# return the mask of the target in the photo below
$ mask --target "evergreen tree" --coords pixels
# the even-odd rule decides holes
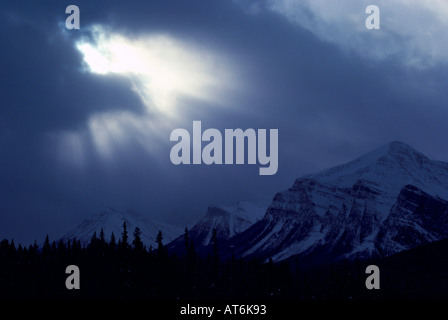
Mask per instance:
[[[217,233],[217,229],[215,228],[213,228],[211,238],[211,243],[213,247],[213,256],[215,259],[219,259],[218,250],[218,244]]]
[[[112,231],[109,245],[111,249],[115,249],[116,247],[116,239],[114,234]]]
[[[194,258],[196,254],[196,252],[194,246],[194,242],[192,241],[190,241],[190,246],[188,252],[188,253],[191,258]]]
[[[48,255],[50,251],[50,246],[49,237],[47,233],[43,246],[42,251],[43,255]]]
[[[61,238],[58,242],[57,247],[57,249],[59,253],[63,253],[65,250],[66,249],[62,239]]]
[[[100,233],[100,235],[98,239],[97,240],[97,246],[102,255],[104,255],[106,247],[107,247],[107,242],[106,244],[105,236],[103,228],[101,228]]]
[[[139,228],[137,227],[136,227],[133,234],[134,238],[133,242],[132,243],[136,251],[143,251],[143,243],[141,239],[141,232]]]
[[[161,230],[160,229],[157,235],[156,240],[156,241],[158,245],[158,249],[160,250],[163,246],[163,241],[162,243],[163,237]]]
[[[103,243],[104,245],[105,241],[105,237],[103,228],[101,228],[100,235],[100,239],[101,243]]]
[[[0,250],[6,252],[9,250],[9,241],[7,239],[3,239],[0,243]]]
[[[185,227],[184,238],[185,250],[187,257],[189,253],[190,244],[190,240],[189,236],[188,229],[189,228]]]
[[[162,243],[163,238],[161,230],[160,229],[157,235],[156,240],[156,241],[158,245],[158,253],[159,257],[162,256],[164,256],[164,250],[163,241]]]
[[[127,225],[125,221],[123,223],[123,229],[122,233],[121,244],[124,249],[128,248],[128,236]]]
[[[33,246],[33,251],[37,252],[38,246],[37,242],[35,239]]]
[[[71,246],[73,251],[75,252],[79,252],[81,250],[80,243],[79,245],[76,239],[76,238],[75,236],[72,240],[72,246]]]
[[[97,239],[96,231],[95,230],[91,238],[90,245],[90,246],[92,249],[96,247]]]

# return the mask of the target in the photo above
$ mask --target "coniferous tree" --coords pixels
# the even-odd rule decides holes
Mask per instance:
[[[211,238],[211,243],[213,247],[213,257],[218,260],[219,260],[218,249],[217,228],[213,228]]]
[[[47,233],[45,240],[44,241],[44,242],[42,250],[43,255],[45,256],[49,254],[51,248],[50,247],[49,237]]]
[[[9,241],[7,239],[3,239],[0,243],[0,251],[4,252],[8,252],[9,250]]]
[[[80,243],[78,245],[78,242],[75,236],[72,240],[72,246],[71,246],[73,251],[75,252],[79,252],[81,250]]]
[[[97,240],[97,245],[98,249],[102,255],[104,255],[106,247],[107,247],[107,242],[106,244],[105,236],[103,228],[101,228],[99,238]]]
[[[66,248],[64,244],[62,239],[61,238],[58,242],[57,246],[57,250],[59,254],[63,253],[64,252]]]
[[[163,241],[163,238],[161,230],[160,229],[157,235],[156,240],[156,241],[159,247],[163,246],[162,239]]]
[[[125,221],[123,223],[123,229],[122,233],[121,244],[124,249],[128,248],[128,236],[127,225]]]
[[[217,229],[213,228],[211,237],[212,251],[212,278],[214,282],[217,281],[219,272],[219,268],[220,262],[218,252],[218,250]]]
[[[190,241],[190,246],[188,252],[189,257],[192,259],[194,259],[196,255],[195,247],[194,246],[194,242],[192,241]]]
[[[158,245],[158,254],[159,256],[163,256],[164,255],[164,251],[163,240],[163,236],[161,231],[160,229],[157,235],[156,240],[156,241]]]
[[[116,239],[114,234],[112,231],[110,240],[109,245],[111,249],[115,249],[116,247]]]
[[[105,243],[105,237],[103,228],[102,227],[100,232],[100,236],[99,240],[102,242],[100,243]]]
[[[96,233],[96,232],[95,230],[91,238],[90,245],[90,249],[95,250],[97,247],[97,238],[98,240]]]
[[[188,253],[190,245],[190,240],[189,236],[188,229],[189,228],[185,227],[184,237],[184,241],[186,253],[188,256]]]
[[[20,243],[19,244],[17,248],[17,252],[19,255],[19,256],[25,252],[26,254],[26,247],[25,245],[24,249]]]
[[[143,251],[143,243],[141,239],[141,232],[139,228],[137,227],[136,227],[133,234],[134,238],[133,242],[132,243],[136,251]]]

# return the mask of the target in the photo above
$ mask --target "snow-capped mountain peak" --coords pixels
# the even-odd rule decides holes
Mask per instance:
[[[445,182],[448,178],[447,172],[448,168],[448,164],[441,162],[431,160],[405,143],[395,141],[374,150],[352,161],[345,164],[311,174],[298,179],[299,181],[305,178],[314,179],[324,183],[328,183],[342,187],[350,187],[360,180],[368,181],[369,180],[374,181],[386,191],[387,185],[391,180],[395,180],[400,184],[407,182],[419,183],[423,188],[429,181],[435,193],[448,194],[448,189]]]
[[[227,240],[243,232],[262,218],[266,211],[267,205],[245,201],[247,202],[242,201],[230,206],[218,205],[213,205],[209,206],[206,213],[203,218],[198,221],[189,231],[189,236],[196,248],[205,247],[211,243],[212,232],[215,228],[217,232],[217,236],[220,240]],[[180,251],[184,249],[184,240],[182,235],[171,243],[168,248],[174,251]]]
[[[68,232],[62,239],[65,242],[74,238],[80,240],[81,244],[86,245],[89,243],[94,233],[94,231],[98,237],[102,228],[108,242],[113,232],[117,240],[121,237],[123,223],[126,222],[129,239],[133,240],[133,232],[137,226],[142,232],[141,236],[143,243],[148,247],[156,247],[156,237],[159,230],[162,231],[164,244],[170,242],[182,233],[183,229],[179,227],[163,223],[152,221],[148,219],[134,210],[118,211],[112,208],[107,208],[100,213],[92,216],[84,220],[74,229]]]
[[[227,239],[232,237],[242,232],[262,218],[266,211],[266,206],[258,205],[254,203],[242,201],[230,206],[218,205],[211,205],[208,209],[204,218],[193,227],[191,231],[195,232],[207,230],[207,234],[201,244],[206,245],[210,244],[211,230],[216,229],[220,237]]]
[[[425,228],[421,226],[414,211],[425,206],[427,211],[419,214],[431,215],[431,210],[436,210],[440,215],[444,212],[448,197],[448,163],[431,160],[411,147],[401,142],[392,142],[350,162],[298,178],[290,189],[276,194],[264,218],[255,224],[245,232],[235,237],[230,245],[241,255],[254,255],[270,257],[277,261],[296,255],[333,260],[358,256],[370,256],[378,254],[390,254],[406,248],[411,248],[425,241],[431,241],[448,236],[448,222],[443,218],[437,219],[438,223],[432,224],[425,218]],[[408,241],[403,241],[399,236],[397,227],[406,230]],[[412,219],[404,223],[400,219]],[[413,199],[417,199],[417,203],[413,205]]]

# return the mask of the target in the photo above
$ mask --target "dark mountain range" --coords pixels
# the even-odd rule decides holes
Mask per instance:
[[[295,256],[314,264],[327,263],[343,259],[366,258],[389,255],[448,237],[448,163],[433,161],[404,143],[392,142],[365,155],[349,163],[298,178],[292,187],[276,194],[263,219],[222,245],[222,251],[240,256],[252,256],[272,259],[278,262]]]

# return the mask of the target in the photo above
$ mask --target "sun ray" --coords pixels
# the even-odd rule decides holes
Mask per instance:
[[[88,71],[101,75],[116,74],[130,78],[133,83],[133,89],[140,97],[148,109],[155,107],[169,115],[174,113],[174,109],[179,96],[185,96],[210,101],[214,99],[214,90],[231,82],[229,68],[224,66],[219,57],[189,45],[165,35],[153,35],[131,40],[119,34],[109,34],[100,27],[94,27],[93,31],[94,39],[93,43],[86,40],[81,40],[76,44],[77,48],[83,55]]]

